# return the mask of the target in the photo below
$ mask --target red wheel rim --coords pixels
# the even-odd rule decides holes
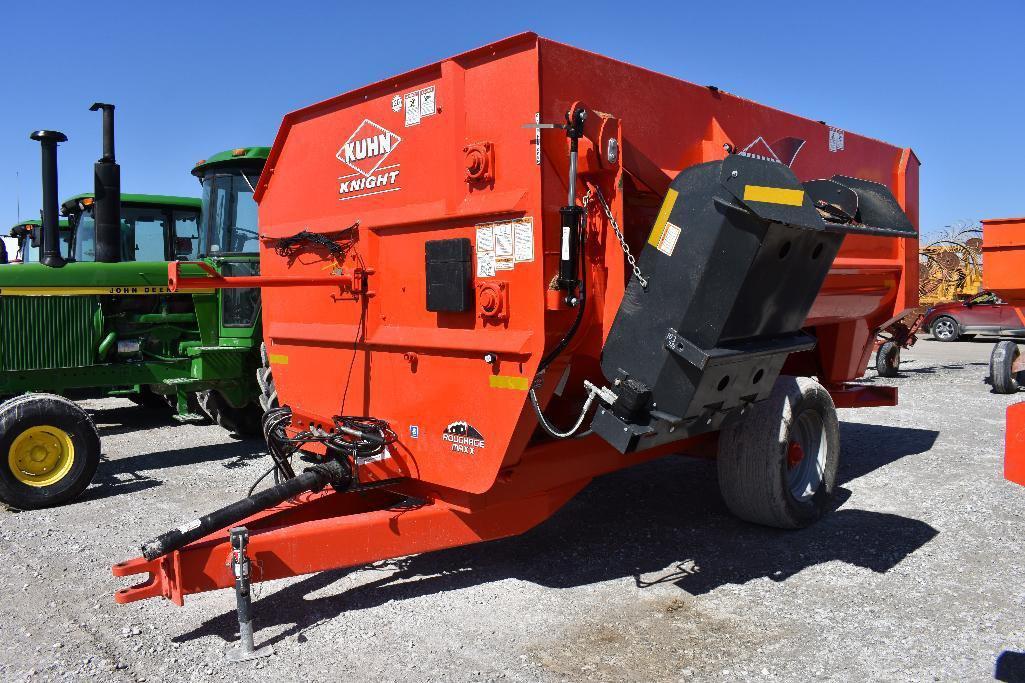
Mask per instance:
[[[796,441],[790,441],[788,446],[787,457],[787,464],[788,470],[791,470],[798,466],[804,457],[804,451],[801,445]]]

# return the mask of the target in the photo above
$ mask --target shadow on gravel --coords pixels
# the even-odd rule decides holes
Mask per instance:
[[[1003,651],[996,660],[994,674],[994,679],[1000,681],[1007,683],[1021,683],[1025,682],[1025,653],[1013,651]]]
[[[96,424],[101,437],[146,430],[150,429],[175,425],[170,410],[150,409],[133,405],[109,408],[87,410]]]
[[[266,453],[264,441],[254,438],[226,443],[180,449],[174,449],[143,454],[112,460],[102,459],[91,486],[72,504],[78,504],[155,487],[161,485],[163,481],[142,473],[169,467],[196,465],[203,462],[220,461],[223,467],[233,469],[244,466],[247,462],[264,457]]]
[[[842,455],[838,480],[840,484],[844,484],[907,456],[915,455],[926,452],[932,448],[939,434],[937,430],[931,430],[849,422],[840,422],[840,442],[842,446]]]
[[[742,522],[731,516],[718,495],[715,462],[679,457],[655,461],[599,478],[549,520],[523,536],[308,576],[255,602],[254,611],[257,629],[288,626],[269,643],[297,635],[302,641],[302,631],[349,611],[511,579],[554,588],[574,587],[631,577],[640,588],[669,583],[694,596],[725,586],[764,578],[781,582],[807,568],[837,560],[883,574],[934,538],[938,531],[923,522],[893,514],[841,508],[806,530],[795,531],[774,530]],[[935,432],[845,424],[845,448],[855,442],[857,452],[876,454],[868,465],[854,464],[845,470],[846,476],[870,471],[902,457],[926,450],[935,438]],[[234,611],[228,611],[173,639],[182,643],[211,635],[233,641],[238,629]],[[836,501],[841,505],[851,494],[840,487]],[[235,601],[226,590],[222,601],[226,607]],[[324,589],[331,594],[310,598]],[[266,644],[257,634],[257,644]]]

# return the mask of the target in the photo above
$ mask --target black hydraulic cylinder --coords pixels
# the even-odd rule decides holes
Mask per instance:
[[[329,461],[306,469],[302,474],[199,518],[167,532],[143,544],[141,553],[149,561],[176,550],[212,532],[229,527],[250,516],[274,506],[307,491],[321,491],[328,483],[349,480],[348,467],[337,461]]]
[[[41,143],[42,192],[43,196],[42,215],[42,238],[40,263],[52,267],[62,267],[66,263],[60,252],[60,242],[58,232],[58,189],[57,144],[68,140],[62,132],[47,130],[40,130],[32,133],[29,138]]]
[[[121,260],[121,219],[120,168],[116,162],[114,146],[114,104],[95,103],[90,107],[90,111],[102,111],[103,140],[101,157],[94,165],[94,183],[95,257],[97,262],[117,262]]]
[[[561,237],[558,285],[561,289],[572,292],[579,282],[578,273],[579,232],[583,209],[575,205],[560,207],[561,227]]]

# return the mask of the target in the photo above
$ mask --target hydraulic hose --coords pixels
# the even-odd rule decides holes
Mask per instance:
[[[332,460],[306,469],[302,474],[199,518],[186,523],[142,544],[142,555],[149,561],[179,549],[212,532],[230,527],[250,516],[265,510],[307,491],[319,492],[331,482],[344,482],[351,476],[347,464]]]

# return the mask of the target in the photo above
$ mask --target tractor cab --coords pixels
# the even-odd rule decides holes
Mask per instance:
[[[151,262],[194,259],[198,255],[199,239],[198,229],[201,201],[194,198],[158,195],[128,194],[121,193],[119,261]],[[75,262],[96,262],[96,237],[95,202],[93,193],[84,193],[66,200],[60,209],[72,227],[73,240],[69,256]]]
[[[198,257],[209,261],[222,276],[240,276],[259,275],[259,236],[257,224],[257,205],[252,196],[270,149],[266,147],[242,147],[221,152],[198,162],[191,172],[202,184],[202,212],[199,229]],[[260,289],[225,289],[220,291],[221,321],[221,335],[226,337],[255,334],[260,311]]]
[[[40,220],[36,219],[21,222],[13,226],[9,234],[17,243],[17,251],[13,254],[9,254],[10,263],[30,263],[39,261],[40,238],[42,230],[42,224]],[[58,226],[58,231],[60,242],[60,252],[66,258],[71,258],[71,245],[73,238],[73,234],[70,222],[66,220],[60,220]]]

